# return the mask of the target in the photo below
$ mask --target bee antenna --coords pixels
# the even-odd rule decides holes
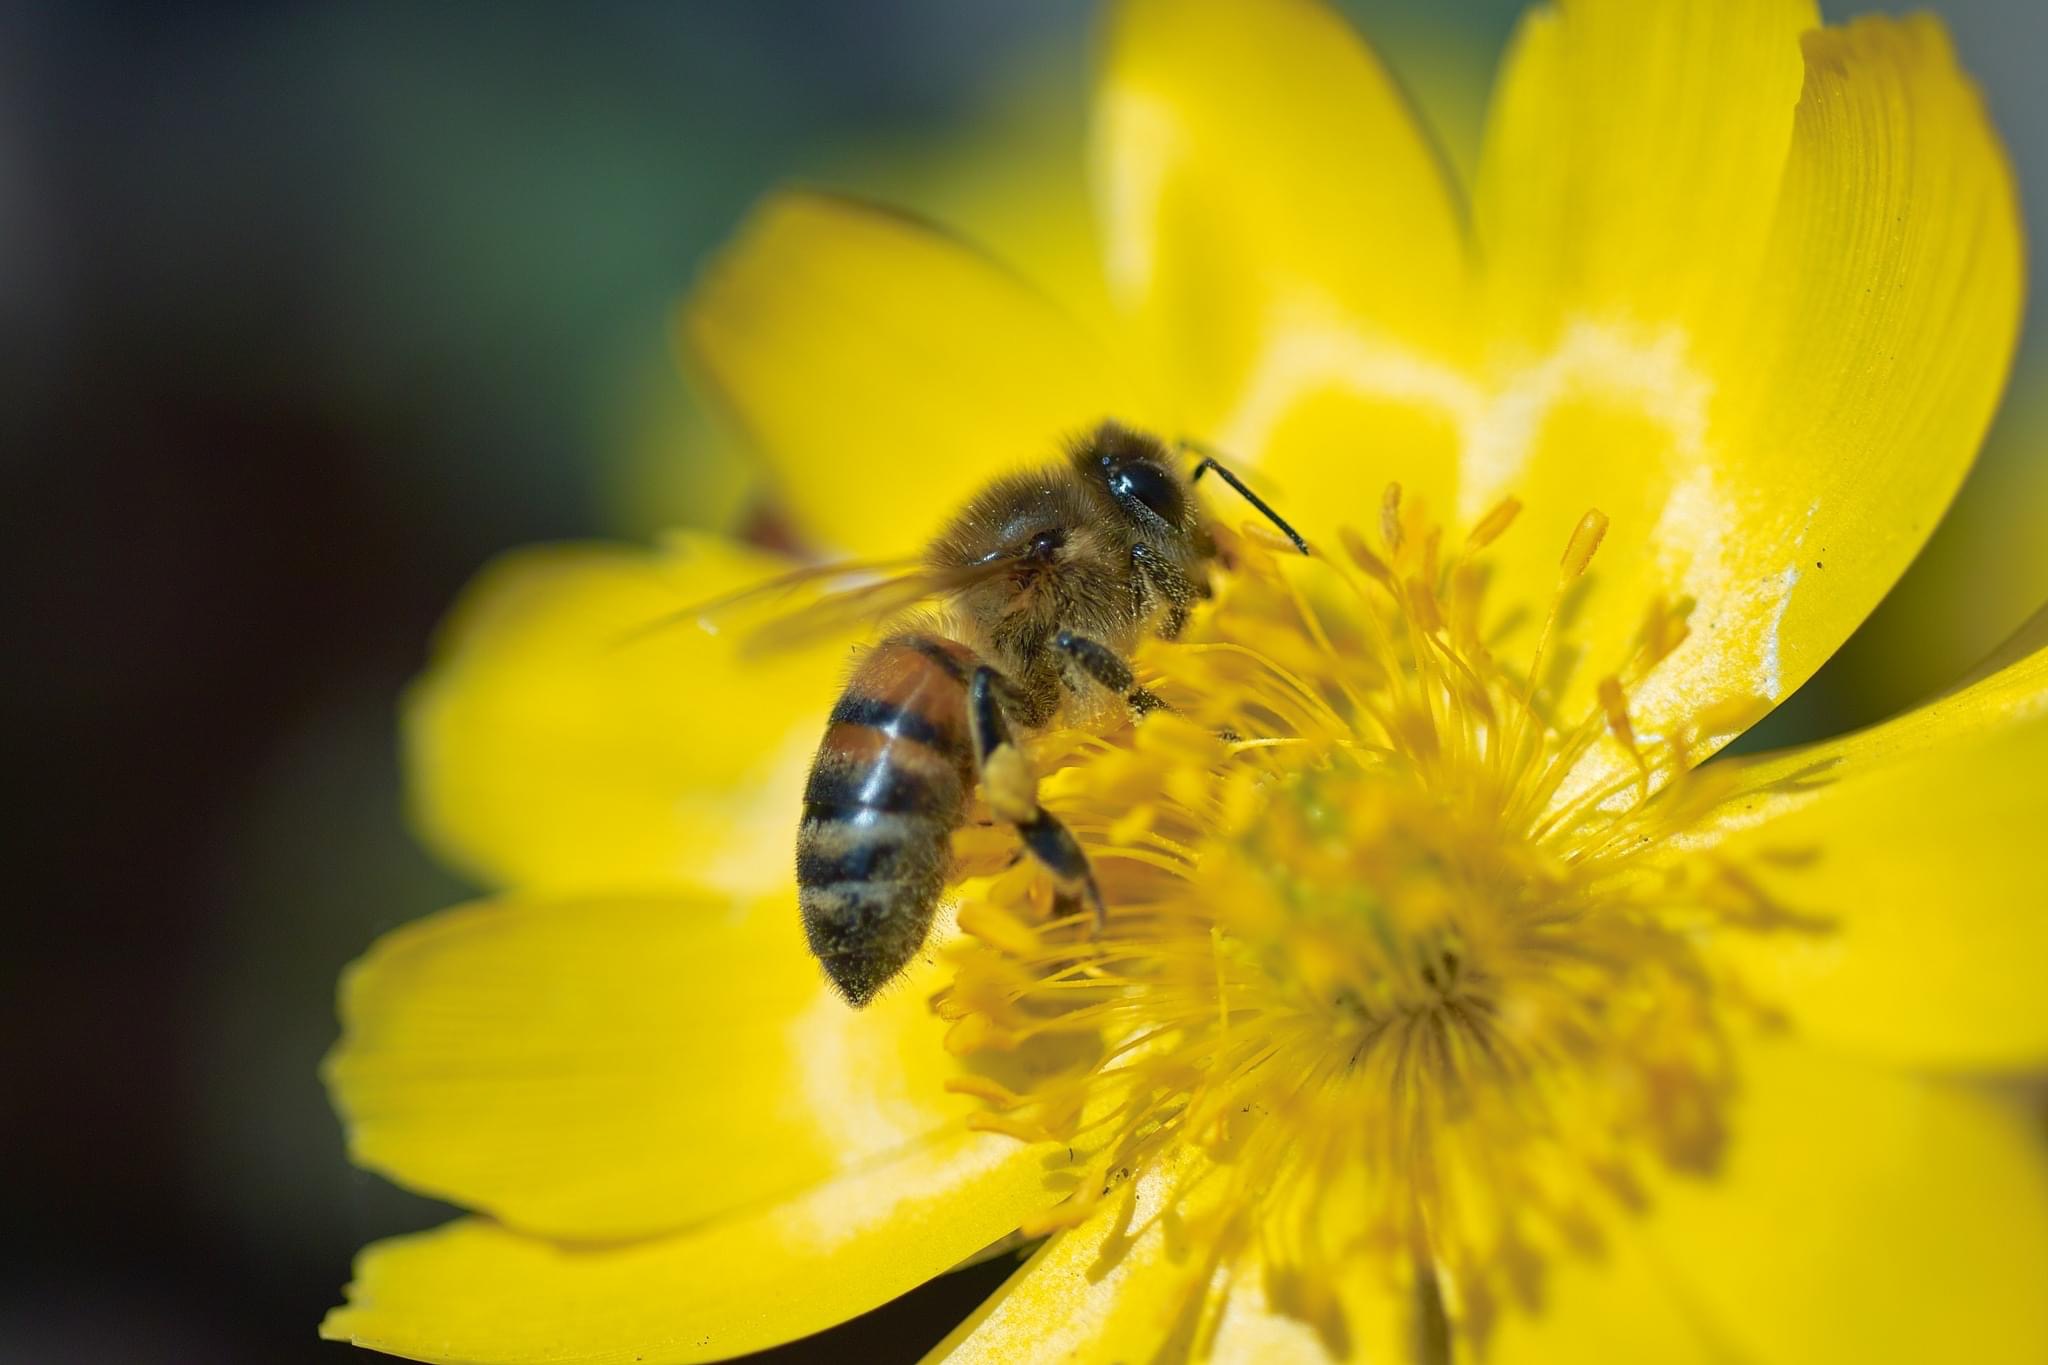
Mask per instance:
[[[1304,538],[1268,504],[1249,488],[1238,476],[1219,460],[1211,449],[1199,442],[1183,437],[1179,442],[1182,448],[1197,454],[1201,457],[1190,478],[1190,484],[1199,482],[1203,474],[1213,469],[1217,475],[1284,534],[1303,555],[1312,555],[1312,550]]]

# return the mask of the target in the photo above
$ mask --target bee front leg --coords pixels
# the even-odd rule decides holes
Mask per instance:
[[[1081,895],[1092,909],[1098,934],[1107,926],[1107,911],[1087,857],[1067,827],[1038,804],[1035,776],[1011,733],[1000,696],[1006,680],[986,664],[977,667],[969,683],[968,714],[977,770],[985,796],[994,814],[1016,827],[1028,852],[1051,873],[1062,895]]]
[[[1134,676],[1128,665],[1111,650],[1098,642],[1062,630],[1054,639],[1053,646],[1077,665],[1091,678],[1103,686],[1121,695],[1138,718],[1156,710],[1173,711],[1173,707],[1146,688],[1135,686]],[[1225,742],[1236,743],[1241,737],[1227,725],[1216,732]]]
[[[1133,582],[1165,602],[1167,607],[1154,628],[1161,637],[1168,640],[1177,639],[1185,627],[1193,602],[1212,595],[1206,583],[1192,578],[1174,563],[1142,542],[1132,546]]]
[[[1063,630],[1054,637],[1053,647],[1077,666],[1092,680],[1124,699],[1138,718],[1152,711],[1172,709],[1149,689],[1136,685],[1132,669],[1114,651],[1094,640]]]

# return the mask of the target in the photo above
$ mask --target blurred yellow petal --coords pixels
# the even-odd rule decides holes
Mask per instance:
[[[1643,1226],[1682,1297],[1715,1335],[1720,1358],[1797,1365],[1860,1365],[1873,1361],[2011,1361],[2037,1359],[2048,1331],[2048,1148],[2031,1107],[1888,1069],[1864,1069],[1813,1047],[1779,1041],[1747,1048],[1725,1161],[1711,1178],[1663,1185]]]
[[[599,546],[557,546],[518,552],[499,561],[473,584],[445,627],[433,663],[406,700],[408,772],[416,824],[443,855],[493,885],[541,889],[651,889],[684,884],[753,891],[788,883],[803,777],[844,666],[845,642],[742,659],[748,613],[713,619],[716,635],[691,622],[656,624],[677,611],[787,571],[788,562],[707,536],[690,536],[670,555]]]
[[[475,1218],[373,1245],[359,1256],[347,1304],[329,1313],[321,1335],[409,1358],[432,1361],[548,1365],[668,1365],[728,1358],[806,1336],[862,1313],[949,1269],[1007,1232],[1043,1203],[1047,1152],[1003,1137],[953,1131],[884,1157],[795,1199],[733,1213],[671,1238],[619,1246],[568,1246],[526,1237]],[[697,1172],[706,1182],[726,1179],[725,1170]]]
[[[976,489],[996,474],[1056,456],[1063,441],[1113,414],[1143,423],[1151,415],[1116,374],[1113,357],[1042,294],[987,256],[935,228],[885,209],[815,193],[782,192],[766,202],[707,271],[679,320],[682,339],[770,467],[780,501],[804,531],[828,548],[864,555],[914,554]]]
[[[1691,635],[1629,698],[1636,730],[1661,735],[1729,697],[1778,701],[1809,676],[1888,589],[1938,518],[1976,450],[2008,368],[2021,306],[2020,235],[2009,172],[1976,90],[1958,69],[1938,22],[1876,20],[1796,38],[1809,15],[1800,5],[1627,5],[1597,0],[1531,17],[1506,79],[1479,217],[1492,283],[1517,294],[1496,306],[1500,348],[1491,359],[1498,397],[1467,446],[1460,501],[1469,517],[1506,492],[1525,501],[1524,518],[1502,542],[1502,582],[1547,584],[1574,523],[1595,505],[1611,520],[1582,599],[1567,612],[1575,699],[1626,660],[1648,599],[1692,600]]]
[[[1439,367],[1466,344],[1467,235],[1451,178],[1408,102],[1375,55],[1334,11],[1312,0],[1129,0],[1116,9],[1096,110],[1096,155],[1107,275],[1141,352],[1153,358],[1180,429],[1202,435],[1270,471],[1294,503],[1339,518],[1348,492],[1360,517],[1390,476],[1448,493],[1456,452],[1447,441],[1417,444],[1414,394],[1390,400],[1373,381]],[[1290,424],[1295,405],[1373,389],[1335,423]]]
[[[1106,296],[1086,166],[1084,72],[1058,63],[1027,63],[1027,70],[979,94],[986,100],[965,126],[949,129],[943,139],[890,145],[862,162],[859,181],[875,198],[949,227],[1004,261],[1027,267],[1031,283],[1099,336],[1116,337]]]
[[[327,1064],[327,1080],[348,1126],[353,1159],[411,1187],[485,1211],[523,1230],[590,1241],[656,1233],[818,1184],[922,1142],[973,1107],[942,1087],[958,1070],[926,998],[942,982],[927,959],[864,1011],[850,1010],[830,989],[805,947],[792,893],[749,905],[696,893],[661,898],[491,902],[444,913],[386,937],[343,978],[344,1037]]]
[[[2048,650],[2037,647],[2048,613],[2033,627],[2035,650],[1990,676],[1890,723],[1838,740],[1741,763],[1733,778],[1745,794],[1726,803],[1711,839],[1739,861],[1788,907],[1833,921],[1826,934],[1731,935],[1723,949],[1756,988],[1787,1011],[1804,1032],[1913,1066],[2009,1069],[2048,1067],[2048,1013],[2040,988],[2048,962],[2048,865],[2040,860],[2040,837],[2048,822]]]
[[[1561,1255],[1545,1263],[1537,1303],[1510,1305],[1498,1315],[1483,1358],[1487,1365],[1552,1365],[1563,1362],[1654,1362],[1658,1365],[1725,1365],[1729,1358],[1719,1346],[1711,1325],[1670,1285],[1668,1267],[1644,1244],[1639,1226],[1620,1225],[1594,1253]]]

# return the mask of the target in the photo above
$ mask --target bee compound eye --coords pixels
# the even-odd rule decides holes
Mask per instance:
[[[1112,491],[1121,498],[1134,498],[1165,521],[1178,522],[1184,509],[1180,486],[1170,474],[1154,465],[1144,462],[1130,462],[1119,465],[1111,472],[1109,482]]]

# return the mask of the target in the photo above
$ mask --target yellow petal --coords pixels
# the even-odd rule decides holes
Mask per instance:
[[[1745,762],[1734,773],[1743,794],[1725,803],[1709,836],[1788,908],[1832,921],[1825,934],[1731,935],[1722,949],[1752,984],[1812,1035],[1911,1065],[1978,1068],[2036,1068],[2048,1064],[2048,1013],[2039,989],[2048,954],[2048,864],[2041,859],[2040,836],[2048,817],[2048,650],[2038,649],[1990,676],[1888,724],[1842,739]],[[2031,633],[2048,632],[2046,612]]]
[[[1379,61],[1333,10],[1313,0],[1127,0],[1116,12],[1096,107],[1096,154],[1108,280],[1141,350],[1154,360],[1180,426],[1270,470],[1295,506],[1338,517],[1348,496],[1361,517],[1389,477],[1447,492],[1454,466],[1448,441],[1416,441],[1440,422],[1432,393],[1386,396],[1389,380],[1432,375],[1465,344],[1466,232],[1451,180],[1414,112]],[[1289,422],[1304,401],[1341,409],[1342,421]]]
[[[1802,82],[1798,35],[1820,22],[1813,0],[1651,0],[1577,0],[1525,13],[1495,90],[1475,195],[1475,226],[1485,253],[1488,313],[1498,341],[1532,351],[1548,349],[1576,317],[1682,321],[1695,329],[1742,306],[1763,255]]]
[[[1248,1197],[1230,1178],[1230,1169],[1182,1145],[1169,1151],[1124,1189],[1111,1192],[1080,1225],[1056,1235],[987,1302],[927,1357],[953,1365],[1025,1365],[1029,1362],[1202,1359],[1280,1362],[1399,1359],[1407,1323],[1396,1295],[1376,1283],[1338,1285],[1343,1301],[1316,1324],[1275,1308],[1267,1296],[1269,1279],[1254,1247],[1219,1265],[1202,1225],[1231,1201]]]
[[[2009,166],[1977,89],[1957,67],[1946,32],[1933,16],[1867,20],[1805,38],[1808,76],[1752,337],[1754,400],[1731,405],[1729,485],[1777,512],[1748,534],[1783,547],[1789,585],[1779,607],[1775,663],[1782,687],[1795,687],[1817,668],[1890,588],[1932,530],[1976,454],[2009,371],[2024,301],[2022,230]],[[1750,556],[1759,573],[1772,562]]]
[[[673,613],[785,571],[787,562],[708,537],[693,535],[667,556],[620,547],[566,546],[523,551],[500,560],[473,584],[445,627],[433,664],[406,700],[406,735],[415,823],[443,854],[491,884],[532,888],[644,890],[682,883],[756,891],[788,881],[802,780],[843,669],[844,641],[755,658],[740,655],[752,614],[711,617],[715,635],[693,621],[650,626]]]
[[[879,165],[862,165],[862,182],[878,200],[950,227],[1003,261],[1028,266],[1031,283],[1098,336],[1117,337],[1106,297],[1085,157],[1084,72],[1059,68],[1031,71],[1022,82],[994,90],[988,104],[940,140],[918,139],[890,149]]]
[[[653,1234],[820,1183],[925,1139],[972,1110],[973,1102],[942,1089],[959,1068],[943,1047],[944,1026],[926,1004],[944,974],[928,959],[862,1012],[835,997],[805,948],[792,893],[748,905],[700,894],[653,898],[491,902],[444,913],[385,937],[343,979],[344,1037],[327,1064],[327,1079],[349,1129],[352,1158],[411,1187],[479,1209],[527,1231],[590,1240]]]
[[[1134,1209],[1126,1218],[1124,1197],[1113,1192],[1081,1225],[1055,1235],[988,1301],[927,1357],[953,1365],[1014,1365],[1076,1359],[1150,1359],[1166,1343],[1202,1276],[1188,1252],[1173,1256],[1161,1212],[1172,1205],[1172,1170],[1186,1170],[1197,1164],[1183,1153],[1174,1168],[1146,1172],[1137,1178]],[[1129,1228],[1129,1242],[1117,1237]]]
[[[1597,1255],[1559,1254],[1545,1264],[1538,1305],[1533,1309],[1510,1304],[1496,1317],[1483,1359],[1490,1365],[1551,1365],[1555,1362],[1653,1361],[1660,1365],[1725,1365],[1729,1357],[1718,1346],[1710,1326],[1670,1285],[1668,1267],[1643,1246],[1642,1228],[1629,1223],[1611,1230]]]
[[[1690,638],[1630,696],[1637,733],[1664,735],[1714,703],[1741,696],[1780,699],[1812,673],[1881,597],[1932,527],[1975,453],[2007,369],[2021,306],[2020,238],[2010,174],[1980,101],[1934,20],[1876,20],[1796,38],[1811,12],[1800,4],[1641,5],[1595,0],[1531,18],[1503,83],[1479,214],[1500,347],[1489,359],[1492,404],[1467,446],[1459,498],[1468,517],[1510,491],[1527,506],[1502,548],[1506,584],[1545,587],[1577,518],[1596,505],[1612,522],[1567,632],[1580,661],[1567,697],[1580,699],[1626,660],[1648,599],[1694,600]],[[1700,736],[1699,754],[1727,736]]]
[[[1182,1150],[1167,1170],[1141,1175],[1130,1207],[1113,1197],[1078,1227],[1057,1236],[929,1357],[950,1365],[1102,1359],[1176,1359],[1194,1347],[1197,1358],[1257,1362],[1398,1361],[1435,1358],[1421,1345],[1429,1333],[1411,1288],[1393,1283],[1361,1259],[1342,1283],[1288,1291],[1297,1301],[1277,1304],[1256,1241],[1221,1268],[1205,1255],[1200,1222],[1221,1202],[1226,1171]],[[1484,1359],[1497,1365],[1546,1365],[1560,1361],[1651,1360],[1677,1365],[1720,1360],[1691,1310],[1671,1293],[1663,1271],[1632,1233],[1615,1237],[1598,1260],[1562,1258],[1546,1267],[1539,1312],[1508,1308],[1493,1319]],[[1322,1312],[1308,1307],[1318,1291],[1332,1295]]]
[[[1227,1172],[1183,1145],[1172,1149],[1125,1187],[1110,1192],[1079,1225],[1054,1235],[1006,1284],[926,1358],[954,1365],[1029,1365],[1033,1362],[1177,1359],[1190,1356],[1214,1264],[1186,1234],[1187,1225],[1217,1209]],[[1300,1342],[1268,1342],[1267,1360],[1321,1359]]]
[[[1489,348],[1478,409],[1463,446],[1459,510],[1470,520],[1510,493],[1525,505],[1514,532],[1500,541],[1501,582],[1520,597],[1527,641],[1543,618],[1573,526],[1594,506],[1609,517],[1609,532],[1571,615],[1568,647],[1580,653],[1567,708],[1576,713],[1600,675],[1625,665],[1634,630],[1653,594],[1702,598],[1695,635],[1719,642],[1735,627],[1715,550],[1748,533],[1716,473],[1722,459],[1714,403],[1728,377],[1714,370],[1708,337],[1729,334],[1761,268],[1802,84],[1798,34],[1819,21],[1812,0],[1746,0],[1693,4],[1677,0],[1584,0],[1526,11],[1497,79],[1474,197]],[[1754,592],[1741,621],[1770,611],[1779,561],[1738,581]],[[1674,719],[1667,698],[1635,700],[1637,729],[1663,734]],[[1706,673],[1710,660],[1666,672]]]
[[[907,217],[842,198],[786,192],[768,200],[708,270],[679,320],[682,340],[772,469],[778,496],[806,532],[828,547],[863,555],[915,554],[966,497],[994,474],[1056,457],[1063,441],[1111,415],[1145,423],[1151,413],[1116,376],[1114,359],[1043,295],[975,248]]]
[[[1866,1070],[1815,1048],[1783,1042],[1748,1048],[1725,1161],[1712,1179],[1669,1184],[1643,1227],[1684,1298],[1716,1335],[1721,1358],[1804,1365],[1879,1361],[2012,1361],[2037,1359],[2048,1333],[2048,1148],[2028,1107],[1891,1070]]]
[[[2048,538],[2038,533],[2048,499],[2048,350],[2026,346],[1984,449],[1953,504],[1918,557],[1872,616],[1828,663],[1825,676],[1830,709],[1872,721],[1936,694],[2048,598]]]
[[[735,1213],[673,1237],[621,1246],[567,1246],[524,1237],[482,1220],[462,1220],[431,1232],[374,1244],[358,1258],[348,1304],[329,1313],[321,1335],[424,1361],[550,1365],[667,1365],[728,1358],[812,1334],[882,1304],[955,1265],[1004,1234],[1044,1202],[1046,1151],[993,1135],[953,1133],[888,1156],[796,1199]]]

